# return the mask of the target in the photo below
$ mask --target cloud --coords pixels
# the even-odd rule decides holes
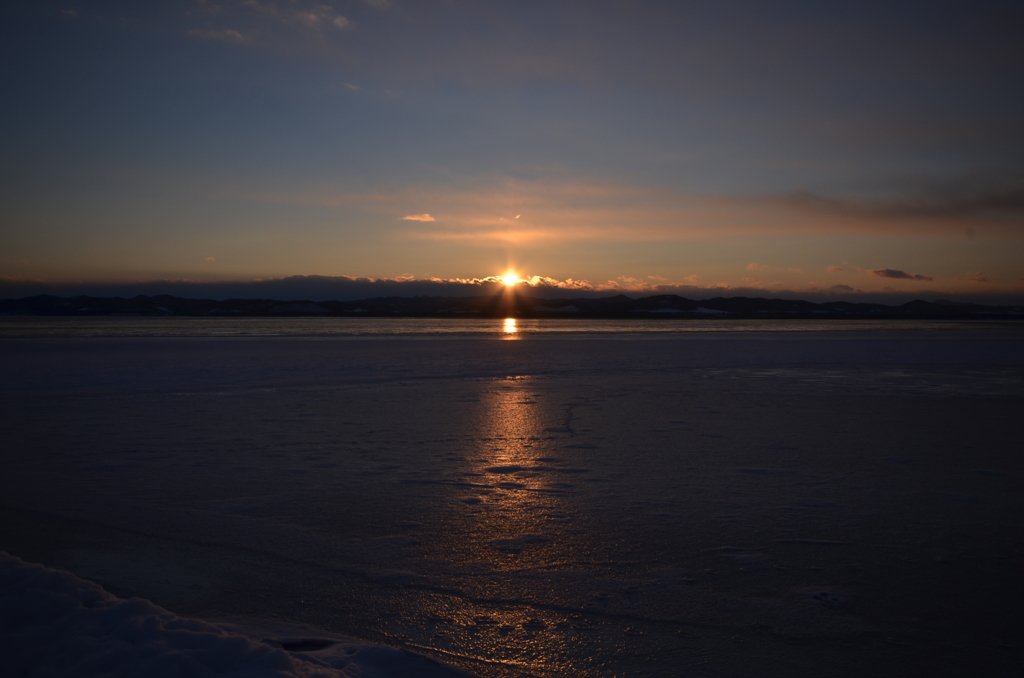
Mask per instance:
[[[841,266],[831,265],[826,268],[827,272],[832,273],[844,272],[844,270]]]
[[[421,214],[416,214],[408,215],[401,218],[404,220],[410,221],[427,222],[434,222],[435,218],[430,215],[431,214],[423,213]]]
[[[71,18],[76,18],[80,16],[78,11],[74,9],[61,9],[60,12],[63,16]]]
[[[476,181],[474,186],[462,188],[424,186],[385,192],[356,192],[317,190],[302,193],[280,194],[263,193],[250,196],[256,199],[359,209],[369,213],[391,214],[396,206],[430,206],[429,214],[445,213],[444,223],[432,229],[417,229],[404,234],[405,238],[488,244],[498,242],[523,244],[546,241],[655,241],[684,239],[712,233],[723,220],[712,207],[688,196],[625,185],[596,182],[521,181],[500,177]],[[515,214],[520,218],[505,218],[500,214]],[[529,209],[529,219],[520,217]]]
[[[965,281],[984,284],[989,284],[998,282],[996,279],[988,275],[982,271],[978,271],[974,272],[968,272],[961,274],[955,276],[955,279]]]
[[[591,284],[587,285],[591,289],[606,291],[641,291],[645,292],[657,290],[658,286],[639,279],[634,277],[626,276],[619,276],[618,278],[595,285]]]
[[[128,282],[69,282],[59,283],[0,275],[0,299],[12,299],[44,294],[63,296],[89,295],[106,297],[167,294],[192,299],[270,299],[323,301],[332,300],[347,301],[386,296],[468,296],[500,294],[506,288],[498,276],[478,278],[429,278],[415,279],[410,276],[375,278],[343,276],[305,275],[238,281],[160,280]],[[624,276],[601,283],[570,278],[562,280],[536,275],[525,279],[520,291],[543,298],[570,298],[606,296],[610,294],[626,294],[633,297],[660,294],[673,294],[694,299],[703,299],[724,294],[731,296],[764,296],[766,289],[722,283],[696,286],[696,276],[690,276],[683,281],[654,285],[637,278]],[[882,303],[902,303],[916,298],[951,299],[996,304],[1024,304],[1024,287],[997,291],[984,287],[985,292],[898,290],[892,287],[867,291],[838,284],[827,289],[809,288],[794,290],[772,285],[771,297],[831,301],[844,297],[854,301],[870,301]]]
[[[767,269],[769,265],[753,263],[751,263],[746,266],[746,270],[753,271]]]
[[[217,40],[239,44],[250,43],[259,48],[293,54],[300,53],[324,55],[336,51],[333,37],[340,31],[347,31],[353,27],[353,22],[326,3],[306,0],[291,0],[287,2],[275,2],[256,0],[241,1],[212,4],[200,3],[196,9],[185,14],[191,21],[201,23],[187,31],[190,36],[211,40]],[[231,28],[224,27],[223,22],[230,22]]]
[[[910,274],[901,270],[893,269],[871,269],[867,271],[871,275],[878,277],[894,279],[902,279],[924,281],[933,281],[932,277],[919,274]]]
[[[332,6],[318,2],[310,2],[302,0],[291,0],[282,7],[272,2],[261,2],[257,0],[244,0],[237,5],[248,9],[259,15],[273,18],[284,23],[296,20],[311,25],[321,26],[331,24],[339,28],[347,28],[351,22],[344,16],[338,13]]]
[[[875,209],[872,204],[834,199],[784,196],[741,197],[700,194],[604,181],[519,180],[501,176],[467,179],[460,185],[419,185],[391,191],[350,191],[321,187],[285,193],[248,193],[254,199],[350,208],[385,215],[397,209],[428,209],[430,214],[444,213],[444,223],[432,229],[419,229],[406,233],[407,238],[484,244],[571,241],[628,241],[643,242],[714,238],[741,235],[776,235],[860,233],[895,236],[963,237],[964,226],[959,217],[928,216]],[[1018,219],[1002,216],[976,219],[992,236],[1024,237],[1024,211]],[[511,214],[530,217],[512,220]]]
[[[199,38],[209,40],[230,42],[239,44],[249,42],[256,36],[252,35],[244,35],[238,31],[233,29],[216,30],[210,29],[192,29],[188,31],[188,35]]]
[[[891,222],[959,222],[961,233],[971,240],[975,235],[975,228],[970,225],[964,226],[962,222],[968,220],[983,223],[1003,223],[1019,229],[1024,225],[1024,181],[994,186],[978,186],[972,181],[965,179],[959,182],[949,182],[924,187],[902,195],[877,199],[864,199],[829,196],[802,191],[762,198],[768,202],[773,202],[797,210],[831,215],[848,219]]]
[[[12,298],[34,294],[49,293],[69,296],[79,294],[109,296],[170,294],[190,298],[261,298],[327,300],[351,300],[385,296],[468,296],[499,293],[506,288],[500,275],[472,278],[416,278],[411,275],[377,278],[343,276],[297,275],[287,277],[240,281],[164,280],[144,282],[108,283],[67,283],[59,284],[0,277],[0,298]],[[694,285],[697,276],[690,276],[682,282],[658,280],[656,284],[641,278],[624,275],[604,282],[568,278],[563,280],[539,275],[523,275],[520,290],[526,293],[552,297],[601,296],[609,293],[680,294],[700,294],[707,290],[734,289],[726,283],[701,287]]]
[[[209,256],[205,258],[205,261],[210,262],[215,262],[216,260],[216,258],[212,256]]]
[[[311,28],[318,30],[322,27],[327,26],[333,26],[340,29],[345,29],[351,27],[351,22],[345,17],[335,12],[332,7],[325,5],[315,5],[307,9],[301,9],[297,11],[292,15],[285,14],[280,18],[287,23],[290,16],[306,24]]]

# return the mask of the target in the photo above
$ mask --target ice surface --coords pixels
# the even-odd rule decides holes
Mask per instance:
[[[0,356],[0,549],[99,583],[123,600],[138,595],[183,617],[269,629],[247,637],[293,641],[288,657],[330,664],[315,643],[342,636],[430,655],[487,678],[554,677],[1019,675],[1022,642],[1024,489],[1019,423],[1024,397],[1024,344],[1016,333],[780,333],[657,339],[621,335],[560,339],[149,339],[5,341]],[[272,631],[277,623],[309,631]]]
[[[470,678],[468,674],[427,658],[393,648],[334,637],[259,633],[259,639],[246,635],[244,626],[216,624],[182,617],[142,599],[121,600],[94,583],[65,572],[26,562],[0,551],[0,667],[7,676],[65,676],[77,678],[121,676],[276,678]]]

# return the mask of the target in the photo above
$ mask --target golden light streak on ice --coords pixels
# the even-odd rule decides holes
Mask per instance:
[[[482,393],[482,402],[479,455],[473,460],[474,472],[479,473],[492,488],[478,513],[475,528],[477,542],[486,545],[481,556],[500,569],[520,567],[545,550],[544,545],[557,540],[558,526],[550,523],[544,516],[552,511],[561,512],[562,499],[559,492],[550,492],[553,479],[547,463],[537,458],[546,456],[542,442],[547,435],[543,429],[541,404],[531,394],[532,378],[511,377],[494,383]]]

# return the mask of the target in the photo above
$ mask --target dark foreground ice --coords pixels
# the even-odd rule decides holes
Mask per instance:
[[[101,584],[112,602],[138,596],[174,612],[132,602],[188,624],[236,623],[235,628],[306,628],[315,639],[355,638],[433,656],[481,676],[796,676],[1019,675],[1024,667],[1024,457],[1024,342],[1019,331],[849,334],[497,339],[167,339],[5,340],[0,347],[0,463],[0,550]],[[356,644],[317,647],[258,642],[288,635],[250,634],[251,651],[298,662]]]

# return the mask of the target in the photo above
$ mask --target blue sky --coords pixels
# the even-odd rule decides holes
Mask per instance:
[[[1024,296],[1024,50],[1024,9],[1019,2],[756,2],[517,2],[398,0],[23,3],[3,21],[2,178],[0,276],[8,282],[83,283],[164,280],[240,281],[301,275],[478,279],[513,268],[523,276],[597,289],[836,294],[978,294]]]

